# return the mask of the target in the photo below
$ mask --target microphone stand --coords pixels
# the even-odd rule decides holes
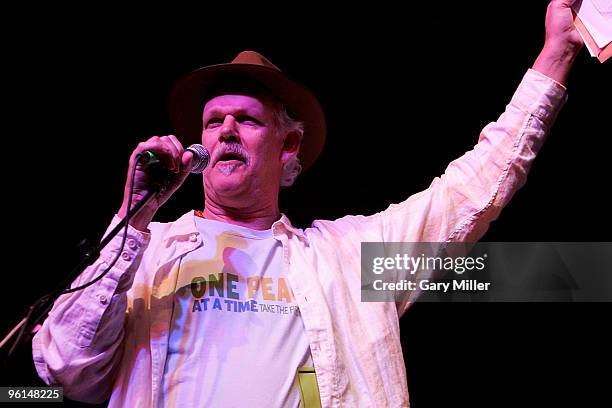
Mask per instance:
[[[31,306],[27,314],[8,334],[0,343],[0,350],[2,350],[2,359],[8,361],[20,344],[27,342],[33,337],[33,329],[45,319],[53,304],[79,275],[99,257],[101,250],[126,226],[126,220],[134,217],[157,193],[159,186],[150,189],[142,200],[141,200],[129,211],[125,218],[108,233],[97,246],[92,246],[85,240],[81,241],[81,246],[87,247],[82,253],[80,262],[72,270],[54,291],[49,294],[42,297]],[[17,336],[9,351],[5,355],[4,350],[10,339],[17,334]]]

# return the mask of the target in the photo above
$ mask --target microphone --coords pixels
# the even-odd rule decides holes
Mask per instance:
[[[184,149],[193,153],[192,165],[189,173],[197,174],[202,173],[209,163],[210,159],[210,155],[207,149],[202,144],[193,144]],[[153,152],[147,150],[139,154],[137,160],[146,165],[150,165],[161,162],[158,156]]]

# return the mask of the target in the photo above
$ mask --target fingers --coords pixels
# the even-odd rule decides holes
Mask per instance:
[[[181,162],[181,174],[187,174],[191,171],[192,165],[192,163],[194,156],[192,152],[188,150],[185,150],[182,155]]]
[[[169,135],[168,138],[174,145],[177,149],[178,155],[179,173],[184,174],[189,173],[191,169],[191,165],[193,157],[193,153],[189,151],[184,149],[182,145],[174,135]]]
[[[178,140],[175,135],[170,135],[162,137],[162,139],[165,138],[171,142],[176,149],[179,158],[181,157],[184,151],[184,149],[182,145]]]
[[[157,155],[170,172],[178,173],[181,169],[184,150],[182,145],[174,135],[170,135],[168,136],[154,136],[146,141],[140,143],[134,151],[131,158],[134,162],[137,155],[145,151],[150,151]]]
[[[571,7],[575,2],[575,0],[551,0],[549,3],[548,8],[552,7],[565,8]]]
[[[573,5],[576,1],[577,0],[562,0],[561,3],[569,7]]]

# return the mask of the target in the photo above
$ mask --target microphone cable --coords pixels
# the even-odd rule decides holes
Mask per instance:
[[[99,275],[89,282],[77,287],[65,290],[60,294],[62,295],[78,291],[86,288],[92,285],[104,277],[115,265],[124,249],[127,237],[129,222],[132,216],[131,212],[134,187],[134,182],[137,165],[144,156],[143,154],[138,154],[133,168],[131,174],[129,194],[127,207],[128,209],[125,219],[125,226],[123,231],[123,235],[119,251],[106,269]]]
[[[115,265],[124,249],[127,237],[129,222],[132,216],[131,212],[132,204],[132,199],[134,188],[134,182],[137,165],[146,156],[142,154],[138,154],[135,164],[132,170],[130,184],[128,202],[127,206],[128,210],[125,219],[125,226],[123,230],[123,235],[120,248],[113,260],[105,270],[91,281],[77,287],[63,290],[57,297],[66,294],[82,290],[94,284],[104,277]],[[41,297],[31,305],[26,316],[3,340],[0,344],[0,349],[7,342],[16,330],[20,331],[8,352],[7,357],[11,356],[16,348],[20,343],[31,323],[34,313],[38,312],[39,307],[45,304],[57,291],[57,290]],[[46,307],[36,318],[36,323],[48,314],[54,303],[50,303]],[[35,326],[30,330],[34,333]],[[97,255],[99,258],[99,251],[97,251]]]

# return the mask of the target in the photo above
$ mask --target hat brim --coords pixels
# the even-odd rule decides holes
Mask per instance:
[[[208,91],[215,84],[229,77],[244,78],[251,79],[262,85],[273,95],[281,101],[291,117],[304,123],[304,135],[300,149],[299,156],[303,169],[310,167],[321,153],[326,137],[326,123],[323,109],[314,94],[301,84],[291,79],[280,71],[260,65],[228,63],[209,66],[201,68],[192,72],[179,81],[174,87],[169,96],[168,105],[171,122],[178,134],[187,143],[201,143],[202,125],[202,113]]]

